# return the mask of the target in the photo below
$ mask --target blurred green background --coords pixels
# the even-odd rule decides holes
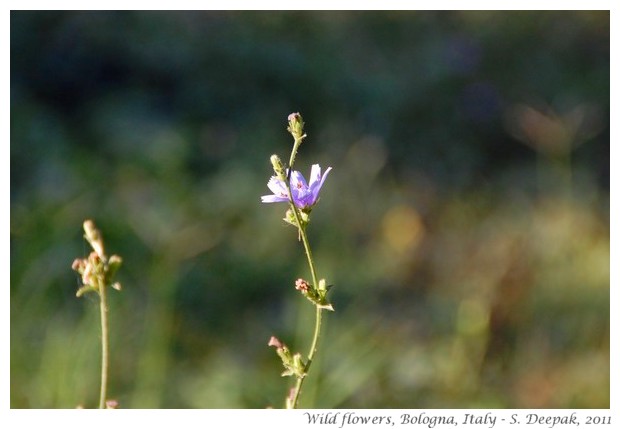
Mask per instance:
[[[110,395],[124,408],[280,408],[291,379],[280,377],[281,363],[267,341],[272,334],[305,354],[313,321],[313,307],[294,290],[294,279],[309,276],[303,252],[294,229],[282,221],[285,205],[259,203],[271,175],[270,154],[288,157],[292,141],[285,128],[288,113],[300,111],[306,121],[308,134],[296,162],[306,177],[313,162],[332,167],[308,231],[320,276],[334,284],[332,299],[337,312],[328,314],[318,356],[301,399],[302,407],[395,408],[604,408],[609,407],[609,249],[609,200],[610,16],[606,12],[64,12],[11,11],[11,408],[95,407],[99,391],[99,317],[97,296],[74,297],[80,282],[70,263],[90,251],[82,236],[82,220],[92,218],[102,230],[108,251],[123,256],[122,292],[110,291],[111,351]]]

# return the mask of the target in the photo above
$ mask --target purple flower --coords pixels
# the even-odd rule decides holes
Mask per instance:
[[[321,169],[318,164],[314,164],[311,170],[310,183],[308,184],[302,174],[298,171],[293,170],[290,175],[290,184],[293,201],[298,208],[304,210],[312,207],[318,200],[320,190],[328,174],[331,170],[331,167],[327,168],[324,174],[321,174]],[[289,200],[286,184],[276,176],[272,176],[267,185],[274,195],[266,195],[261,197],[263,203],[288,202]]]

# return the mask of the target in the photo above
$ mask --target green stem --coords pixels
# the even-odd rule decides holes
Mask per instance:
[[[318,342],[320,337],[322,314],[322,309],[317,306],[316,310],[315,327],[312,342],[307,357],[307,361],[305,369],[305,373],[303,377],[298,378],[293,392],[291,404],[293,409],[297,408],[298,401],[304,381],[309,371],[312,362],[317,351]],[[307,235],[305,226],[302,226],[301,219],[297,208],[292,200],[292,194],[290,188],[290,183],[286,182],[287,189],[289,193],[289,202],[298,226],[299,232],[303,243],[312,277],[313,287],[318,287],[318,279]],[[296,143],[293,153],[295,153]]]
[[[305,370],[307,375],[309,370],[315,354],[317,350],[318,341],[320,336],[321,323],[322,315],[322,309],[317,306],[316,311],[316,315],[314,335],[310,350],[308,356]],[[292,401],[292,408],[296,409],[297,407],[299,396],[301,392],[302,386],[306,376],[297,379]]]
[[[292,171],[294,162],[295,160],[296,154],[301,143],[303,139],[303,135],[301,138],[294,138],[294,144],[289,161],[289,172]]]
[[[107,315],[108,311],[106,293],[106,286],[101,284],[99,289],[100,301],[101,323],[101,340],[102,344],[101,365],[101,384],[99,406],[100,410],[106,408],[107,381],[108,377],[109,353],[109,344],[108,321]]]

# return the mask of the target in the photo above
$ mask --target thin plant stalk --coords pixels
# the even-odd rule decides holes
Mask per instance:
[[[108,316],[107,296],[105,284],[99,289],[100,301],[101,323],[101,382],[99,406],[100,410],[106,408],[107,383],[108,379],[109,357],[109,347]]]
[[[311,284],[302,278],[296,279],[295,288],[316,306],[316,316],[313,337],[305,362],[300,353],[292,354],[288,347],[274,336],[270,338],[268,345],[276,347],[276,351],[282,360],[285,369],[282,376],[296,376],[295,386],[290,389],[285,402],[286,408],[297,408],[304,381],[308,374],[311,365],[316,355],[321,334],[322,316],[322,309],[334,310],[325,296],[331,286],[326,286],[325,278],[319,281],[306,230],[310,220],[309,215],[318,198],[319,193],[330,167],[321,175],[320,165],[314,164],[312,168],[309,186],[301,174],[293,169],[296,155],[299,147],[306,135],[303,131],[304,123],[299,113],[293,113],[288,116],[289,125],[287,129],[294,139],[294,143],[290,156],[288,168],[285,168],[278,156],[274,154],[270,158],[275,174],[268,183],[268,187],[272,190],[273,195],[261,196],[263,203],[288,202],[290,208],[286,213],[284,220],[298,229],[298,238],[303,244],[311,274]],[[297,194],[293,193],[291,181],[295,177],[295,190]]]
[[[100,300],[101,336],[101,381],[99,403],[99,409],[115,408],[119,405],[114,401],[107,401],[107,393],[109,362],[109,334],[108,311],[107,294],[108,286],[120,291],[122,285],[118,282],[112,283],[112,279],[122,263],[122,258],[116,254],[108,258],[105,253],[101,234],[92,220],[85,220],[84,224],[85,238],[93,249],[87,258],[81,258],[75,259],[71,267],[81,275],[83,284],[78,290],[75,296],[80,297],[87,293],[96,292]]]
[[[288,171],[292,171],[293,166],[297,152],[297,151],[305,136],[304,134],[304,136],[296,137],[294,139],[294,144],[289,161],[289,166],[290,170]]]
[[[322,313],[322,309],[317,307],[316,312],[314,335],[311,347],[309,353],[307,357],[306,372],[307,373],[313,360],[315,354],[317,350],[318,341],[320,336]],[[306,377],[301,377],[303,378],[298,378],[292,396],[292,408],[295,409],[297,408],[298,401],[304,381]]]
[[[316,353],[321,332],[322,313],[322,309],[317,305],[316,312],[314,332],[312,342],[307,357],[307,361],[305,369],[306,373],[304,377],[298,377],[292,395],[292,399],[290,403],[293,409],[297,408],[300,393],[304,382]],[[303,243],[311,274],[313,285],[318,285],[318,279],[310,246],[305,227],[301,222],[301,217],[293,200],[289,182],[287,179],[286,184],[289,196],[289,203],[299,230],[300,238]],[[294,161],[301,139],[295,139],[295,143],[291,155],[291,163]],[[289,172],[292,171],[292,163],[289,167]]]

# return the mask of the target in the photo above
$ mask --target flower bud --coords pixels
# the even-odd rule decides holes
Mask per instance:
[[[288,119],[288,125],[287,129],[292,136],[297,140],[301,139],[306,136],[303,133],[304,122],[299,112],[289,114]]]
[[[75,272],[76,271],[81,274],[82,274],[85,268],[85,262],[83,259],[77,258],[73,261],[72,268]]]
[[[306,280],[299,278],[301,279],[296,280],[295,284],[295,288],[300,291],[308,291],[310,287],[310,286]]]
[[[272,335],[268,343],[268,346],[273,346],[277,348],[278,349],[284,348],[285,347],[283,343],[276,337]]]
[[[122,264],[122,259],[120,256],[116,255],[112,255],[109,260],[108,262],[107,275],[107,281],[111,281],[115,274]]]
[[[115,409],[119,408],[119,404],[117,400],[111,399],[105,401],[105,405],[106,409]]]
[[[280,180],[285,181],[286,179],[286,174],[285,169],[278,155],[275,154],[270,157],[270,160],[276,175]]]
[[[319,308],[334,311],[332,304],[327,300],[327,293],[331,286],[326,286],[326,282],[323,278],[319,282],[318,288],[301,278],[295,281],[295,288],[300,291],[302,295],[306,297],[310,301]]]
[[[99,231],[92,220],[86,220],[83,225],[85,233],[85,237],[93,249],[98,254],[101,259],[105,259],[104,252],[104,248],[102,239],[101,235]]]

